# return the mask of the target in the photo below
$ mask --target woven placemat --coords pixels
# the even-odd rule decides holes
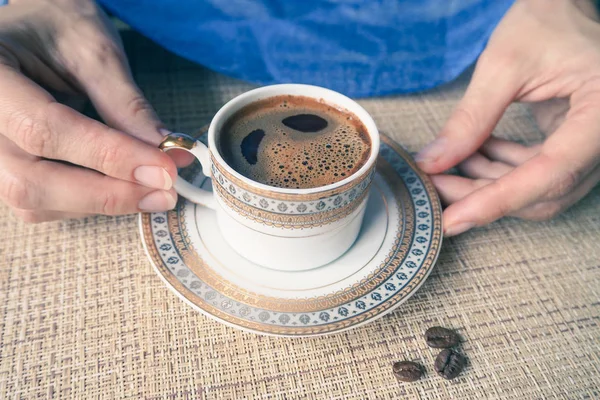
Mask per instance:
[[[578,205],[551,222],[531,223],[509,218],[446,241],[436,268],[418,293],[394,312],[369,325],[336,336],[302,339],[283,339],[259,336],[228,328],[195,312],[168,290],[154,272],[144,254],[138,234],[136,216],[94,218],[25,226],[0,206],[0,398],[135,399],[450,399],[592,399],[600,397],[600,195],[598,188]],[[165,52],[139,36],[127,32],[125,42],[137,80],[170,128],[189,133],[206,124],[223,103],[252,86],[221,76]],[[361,100],[361,104],[372,114],[380,128],[413,152],[419,149],[434,137],[464,90],[466,77],[441,89],[420,95]],[[436,324],[457,329],[465,340],[461,350],[469,357],[468,368],[454,381],[445,381],[433,372],[433,361],[437,352],[427,347],[421,337],[425,329]],[[542,138],[525,106],[511,106],[495,134],[528,143]],[[392,375],[392,362],[405,359],[418,360],[428,369],[425,379],[415,383],[398,383]]]

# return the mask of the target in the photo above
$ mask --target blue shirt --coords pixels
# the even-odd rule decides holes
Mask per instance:
[[[99,0],[102,4],[135,29],[173,52],[224,74],[261,84],[289,82],[314,84],[330,88],[355,97],[417,91],[430,88],[452,80],[477,59],[497,24],[514,0],[177,0]]]

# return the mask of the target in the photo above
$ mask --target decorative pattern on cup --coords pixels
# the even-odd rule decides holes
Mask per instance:
[[[366,186],[364,190],[361,190],[359,196],[354,195],[351,200],[345,202],[338,207],[330,208],[325,211],[325,201],[320,201],[310,206],[318,211],[310,213],[298,213],[294,214],[286,213],[288,206],[282,202],[278,203],[276,208],[282,213],[266,211],[272,203],[263,198],[258,202],[264,206],[262,210],[254,206],[249,205],[243,202],[219,185],[215,185],[214,187],[219,196],[226,204],[230,208],[236,213],[256,222],[272,227],[291,229],[304,229],[322,226],[335,222],[351,214],[358,207],[368,194],[369,185]],[[299,203],[296,208],[307,209],[306,203]]]
[[[230,202],[238,201],[261,212],[290,215],[305,215],[326,212],[347,206],[354,203],[356,199],[361,198],[368,189],[375,170],[375,165],[360,177],[339,188],[325,192],[319,192],[308,195],[281,194],[275,191],[266,191],[255,188],[245,182],[243,182],[229,174],[217,165],[213,159],[212,166],[213,182],[222,189],[218,193]]]

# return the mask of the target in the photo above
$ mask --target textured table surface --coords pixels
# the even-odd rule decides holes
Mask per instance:
[[[155,399],[231,399],[254,398],[293,399],[446,399],[450,398],[565,399],[600,398],[600,188],[596,188],[586,199],[552,222],[532,223],[509,218],[446,241],[436,268],[418,293],[392,313],[364,327],[328,337],[301,339],[281,339],[254,335],[229,328],[200,315],[172,294],[155,274],[141,247],[135,215],[113,218],[101,217],[25,226],[0,205],[0,398]],[[125,40],[135,77],[170,128],[190,133],[207,123],[221,104],[252,87],[209,71],[169,54],[137,35],[126,33]],[[382,130],[413,152],[432,139],[462,94],[467,77],[441,89],[419,95],[360,100]],[[469,358],[468,368],[456,380],[446,381],[434,374],[433,361],[437,352],[424,345],[423,330],[436,324],[457,329],[465,340],[461,349]],[[512,106],[496,130],[496,135],[529,143],[542,138],[525,106]],[[426,377],[417,383],[398,383],[392,375],[392,362],[405,359],[417,360],[427,368]]]

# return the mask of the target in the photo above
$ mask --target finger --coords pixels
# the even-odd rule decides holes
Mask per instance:
[[[20,70],[25,72],[31,79],[42,83],[47,87],[52,90],[73,95],[79,94],[78,90],[59,75],[34,53],[26,51],[19,52],[19,57],[16,56],[8,46],[6,47],[0,44],[0,64],[15,70]]]
[[[169,132],[163,128],[163,124],[146,98],[134,81],[124,52],[119,43],[112,42],[109,37],[102,35],[94,28],[85,30],[84,35],[89,36],[91,45],[80,48],[80,54],[72,60],[68,67],[69,71],[87,94],[106,124],[148,143],[156,147]],[[169,156],[179,168],[193,163],[194,157],[187,152],[169,152]]]
[[[111,24],[103,12],[97,9],[98,18],[102,19],[104,24],[83,23],[78,25],[76,34],[80,43],[84,45],[60,49],[70,57],[65,63],[68,71],[89,96],[96,109],[107,125],[127,133],[156,147],[163,137],[158,131],[163,125],[157,116],[153,108],[133,80],[128,62],[117,32],[111,29]]]
[[[91,216],[94,214],[80,213],[72,213],[56,211],[40,210],[34,210],[12,209],[13,214],[24,222],[33,224],[59,220],[75,219],[79,219]]]
[[[458,170],[464,175],[471,178],[477,178],[496,179],[513,170],[514,168],[502,162],[496,161],[491,161],[480,153],[476,152],[458,165]]]
[[[146,98],[133,79],[125,56],[116,52],[120,50],[114,49],[111,54],[100,56],[103,69],[78,69],[77,73],[83,87],[100,115],[108,125],[127,133],[154,146],[158,146],[164,137],[172,132],[163,128],[163,124]],[[184,151],[172,151],[168,154],[178,167],[184,167],[194,162],[194,156]]]
[[[16,193],[20,193],[16,203],[10,205],[25,209],[45,209],[78,213],[85,213],[111,215],[120,215],[134,213],[142,211],[152,212],[165,211],[174,208],[177,196],[173,188],[169,191],[156,190],[132,183],[112,178],[93,171],[61,164],[50,161],[40,161],[31,169],[32,173],[24,180],[29,184],[21,187]]]
[[[438,192],[441,200],[444,205],[449,205],[458,201],[482,187],[490,183],[492,181],[488,179],[470,179],[453,175],[432,175],[431,179]]]
[[[173,208],[177,198],[173,188],[169,191],[157,190],[110,177],[91,170],[47,160],[35,161],[17,158],[1,146],[0,151],[0,199],[13,208],[32,210],[50,210],[74,213],[84,213],[114,215],[131,213],[141,211],[163,211]]]
[[[600,123],[598,115],[595,110],[597,106],[592,103],[590,107],[566,120],[556,133],[547,140],[540,153],[503,177],[480,189],[449,207],[445,212],[444,230],[450,235],[461,233],[475,226],[480,226],[491,222],[503,216],[510,215],[533,204],[566,196],[578,185],[582,177],[588,174],[599,162],[597,155],[600,154],[600,141],[598,137],[597,127]]]
[[[538,144],[531,146],[525,146],[515,142],[503,139],[492,137],[485,141],[480,150],[482,154],[483,154],[491,160],[498,161],[513,166],[517,166],[522,164],[537,154],[538,154],[541,149],[542,145]]]
[[[41,157],[66,161],[93,169],[115,178],[139,183],[153,188],[166,189],[170,188],[176,176],[176,168],[170,157],[153,146],[142,142],[86,117],[63,105],[56,103],[48,93],[16,71],[4,67],[0,72],[0,132],[30,154]]]
[[[503,68],[501,64],[484,53],[478,62],[471,81],[464,96],[436,139],[422,150],[416,157],[420,167],[427,173],[433,174],[442,172],[454,166],[476,151],[491,134],[493,129],[504,112],[516,95],[519,88],[511,71],[515,68]]]
[[[178,168],[186,167],[193,163],[195,159],[195,157],[189,153],[183,150],[174,149],[168,152],[168,154],[173,160]]]
[[[516,212],[512,215],[520,218],[539,221],[552,219],[569,208],[588,194],[600,181],[600,167],[596,167],[571,193],[557,200],[542,202],[525,208]]]
[[[81,73],[81,84],[100,115],[107,125],[127,133],[156,147],[163,138],[159,130],[163,125],[157,116],[154,110],[142,92],[133,81],[126,65],[118,64],[124,62],[115,58],[111,60],[107,58],[104,64],[99,66],[98,75],[92,78],[90,71],[84,68]]]
[[[546,156],[539,155],[509,173],[476,191],[448,207],[444,213],[444,230],[446,235],[450,236],[458,234],[477,226],[482,226],[506,215],[510,215],[519,210],[540,201],[551,189],[554,179],[550,176],[562,174],[555,164],[555,161]]]

